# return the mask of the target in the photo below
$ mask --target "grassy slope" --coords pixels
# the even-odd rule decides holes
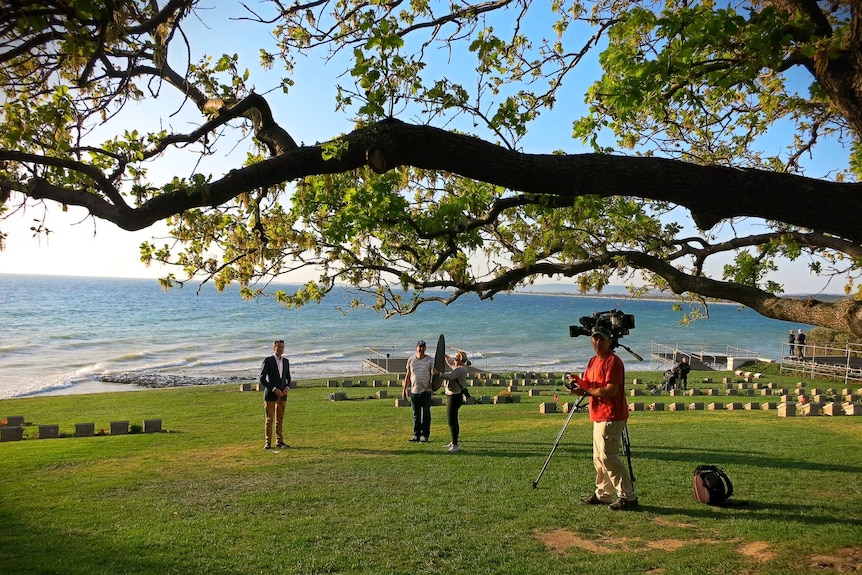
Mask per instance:
[[[434,407],[431,443],[410,444],[411,411],[393,408],[394,399],[370,400],[371,388],[347,389],[354,401],[328,402],[329,388],[305,386],[293,391],[288,409],[288,451],[262,451],[262,405],[259,393],[239,393],[233,385],[140,392],[0,400],[0,417],[22,414],[33,423],[60,423],[61,432],[73,432],[75,422],[93,421],[107,429],[111,420],[161,418],[168,433],[0,443],[0,573],[106,574],[111,573],[404,573],[716,573],[824,573],[816,556],[835,557],[862,542],[862,417],[779,418],[774,411],[636,412],[630,422],[636,484],[642,504],[640,512],[617,513],[576,503],[592,487],[590,429],[586,414],[575,415],[537,490],[531,488],[566,417],[562,414],[539,415],[538,403],[549,398],[522,396],[521,404],[465,406],[462,410],[462,453],[448,456],[442,448],[449,440],[443,407]],[[700,505],[691,498],[692,470],[702,462],[724,466],[748,507],[729,509]]]

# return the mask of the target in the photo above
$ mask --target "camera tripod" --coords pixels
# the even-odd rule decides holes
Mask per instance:
[[[580,397],[573,407],[571,408],[568,416],[565,422],[557,436],[551,451],[548,456],[537,478],[533,482],[533,488],[536,489],[553,456],[572,417],[580,408],[587,396],[585,395]],[[622,432],[622,441],[623,451],[627,459],[628,468],[632,482],[634,483],[635,479],[632,466],[631,455],[631,448],[627,425],[625,425]]]

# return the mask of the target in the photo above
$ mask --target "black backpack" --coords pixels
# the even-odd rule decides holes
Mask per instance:
[[[733,495],[733,486],[731,481],[722,469],[713,465],[699,465],[694,472],[694,497],[699,502],[717,506],[724,504],[729,497]]]

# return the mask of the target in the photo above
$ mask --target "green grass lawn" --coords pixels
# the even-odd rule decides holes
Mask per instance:
[[[369,400],[374,388],[348,388],[349,401],[328,402],[330,389],[309,381],[291,393],[287,414],[287,450],[264,451],[262,394],[237,391],[237,385],[0,400],[0,417],[23,414],[28,422],[24,441],[0,443],[0,574],[306,574],[557,573],[746,574],[839,573],[862,563],[862,417],[780,417],[773,411],[634,412],[629,424],[640,511],[618,512],[577,503],[593,486],[589,422],[585,413],[575,414],[537,489],[532,486],[567,415],[539,413],[539,403],[552,398],[522,395],[521,403],[465,406],[461,411],[462,453],[449,455],[443,447],[450,441],[443,407],[432,408],[432,440],[427,444],[410,443],[412,410],[393,406],[399,388],[388,388],[390,399]],[[716,508],[697,503],[692,496],[692,470],[703,463],[720,464],[728,473],[746,507]],[[162,418],[165,433],[36,440],[37,424],[59,423],[61,433],[72,434],[75,422],[91,422],[107,430],[112,419],[142,423],[143,419]],[[809,386],[842,389],[841,383],[809,382]],[[498,390],[476,389],[472,395],[491,395]],[[705,374],[691,373],[691,383]]]

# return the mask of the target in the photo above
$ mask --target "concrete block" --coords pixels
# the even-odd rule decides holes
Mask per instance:
[[[669,395],[672,397],[681,396],[682,394],[682,390],[672,389],[669,391]]]
[[[733,383],[732,382],[731,378],[728,378],[726,377],[722,379],[722,383],[725,385],[729,385]]]
[[[642,390],[638,389],[631,389],[628,394],[632,397],[643,395],[643,394]]]
[[[737,389],[742,390],[748,389],[748,383],[740,383],[737,385]]]
[[[251,381],[246,383],[240,383],[239,386],[239,390],[240,392],[244,392],[251,391],[252,389],[252,385]]]
[[[539,407],[539,412],[542,414],[546,414],[555,413],[557,410],[557,404],[554,402],[542,402]]]
[[[327,380],[326,385],[327,388],[332,388],[337,387],[339,386],[339,382],[337,380],[329,379],[331,380]]]
[[[643,380],[640,378],[633,378],[632,380],[632,384],[635,385],[639,385],[643,384]]]
[[[95,432],[95,423],[75,423],[75,437],[90,437],[94,436]]]
[[[713,381],[711,377],[706,377],[701,381],[704,383],[713,383]]]
[[[813,402],[802,404],[800,414],[806,416],[818,416],[822,414],[822,404]]]
[[[562,405],[562,409],[564,413],[568,413],[575,408],[576,402],[567,402]],[[587,408],[586,407],[586,406],[582,406],[582,408],[578,408],[586,413]]]
[[[330,393],[328,397],[330,401],[343,401],[347,400],[347,396],[346,392],[333,392],[335,393]]]
[[[777,404],[776,402],[772,402],[766,401],[768,402],[762,402],[760,405],[761,410],[770,410],[777,409]]]
[[[464,405],[472,405],[476,404],[476,399],[472,396],[465,398],[463,402]]]
[[[352,387],[353,383],[352,380],[346,379],[344,380],[342,380],[341,385],[342,387],[346,387],[347,388]]]
[[[25,422],[25,417],[22,415],[17,415],[15,416],[7,416],[5,425],[10,427],[19,426],[24,426]]]
[[[740,402],[731,402],[726,405],[726,409],[729,410],[740,410],[743,408],[743,404]]]
[[[704,410],[704,403],[700,402],[693,402],[688,405],[688,410]]]
[[[628,410],[631,411],[644,411],[644,403],[640,402],[634,402],[629,404],[628,405]]]
[[[729,388],[725,390],[725,394],[728,396],[734,396],[738,394],[736,389]]]
[[[357,385],[359,387],[367,387],[368,385],[368,381],[366,380],[358,380]]]
[[[701,395],[701,391],[698,389],[691,389],[686,391],[689,396],[699,396]]]
[[[162,431],[162,419],[147,419],[143,421],[143,428],[142,426],[143,433],[156,433]]]
[[[18,441],[23,440],[23,426],[4,426],[0,428],[0,442],[14,441]]]
[[[650,404],[648,408],[651,411],[664,411],[664,407],[665,407],[664,403],[657,402],[653,402],[655,403]]]
[[[388,394],[386,390],[380,390],[376,392],[375,391],[374,398],[377,399],[386,399]]]
[[[712,411],[720,410],[724,409],[724,403],[722,402],[712,402],[707,405],[707,410]]]
[[[781,403],[794,403],[796,398],[792,398],[790,395],[784,394],[782,396],[781,394],[780,399],[779,399]]]
[[[759,409],[759,405],[756,403],[749,402],[744,404],[743,409],[749,411],[753,411],[751,410]]]
[[[795,403],[788,403],[784,402],[778,405],[778,413],[779,417],[792,417],[796,416],[797,408]]]
[[[396,408],[401,407],[409,407],[411,402],[407,399],[403,398],[396,398],[395,401],[395,406]]]
[[[442,396],[432,396],[431,401],[431,406],[442,406],[443,404],[443,400]]]
[[[667,410],[670,411],[684,411],[685,409],[685,404],[681,402],[674,402],[667,405]]]
[[[862,404],[854,403],[844,403],[843,406],[844,414],[850,416],[857,416],[862,415]]]
[[[110,422],[110,435],[124,435],[129,433],[129,421],[114,421]]]
[[[532,397],[536,397],[541,395],[541,391],[536,389],[530,389],[528,392],[528,396]]]
[[[825,403],[822,410],[824,415],[831,416],[836,416],[843,415],[843,408],[842,403],[836,402]]]

